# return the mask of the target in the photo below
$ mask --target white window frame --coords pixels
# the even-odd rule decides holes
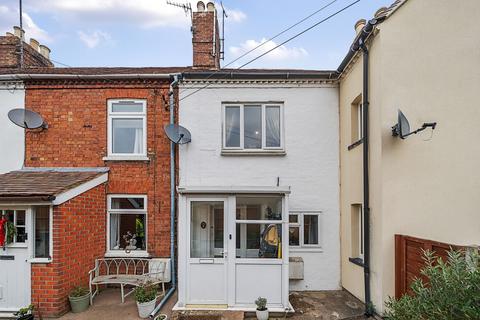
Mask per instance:
[[[107,221],[106,250],[105,257],[148,257],[148,218],[147,195],[139,194],[111,194],[107,196]],[[125,250],[114,250],[110,249],[110,220],[112,214],[145,214],[145,250],[133,250],[129,252],[131,253],[126,253]],[[112,199],[117,198],[144,198],[144,209],[112,209],[111,205]]]
[[[285,151],[284,116],[284,104],[281,102],[270,102],[266,103],[258,102],[247,102],[243,103],[222,103],[222,153],[282,153]],[[257,106],[261,107],[262,129],[262,147],[257,149],[244,149],[244,110],[246,106]],[[226,107],[240,107],[240,147],[226,147]],[[279,107],[280,111],[280,147],[266,147],[266,107]]]
[[[361,101],[357,106],[357,126],[358,130],[357,135],[357,141],[359,141],[363,139],[363,104]]]
[[[147,153],[147,118],[146,99],[109,99],[107,102],[108,114],[107,137],[108,153],[108,157],[104,158],[104,160],[148,160]],[[143,153],[113,153],[113,119],[139,119],[143,120]],[[142,112],[113,112],[112,108],[114,104],[121,103],[127,103],[142,104]]]
[[[364,213],[363,204],[359,204],[359,210],[358,215],[359,213],[358,222],[358,249],[358,258],[362,259],[363,261],[364,257],[364,230],[365,232],[364,225]]]
[[[322,249],[322,236],[321,229],[322,222],[321,217],[322,211],[313,211],[304,210],[300,211],[289,211],[289,217],[296,215],[298,218],[297,222],[291,223],[289,221],[288,227],[288,231],[292,227],[299,227],[299,246],[292,245],[288,245],[291,250],[304,249],[308,250],[313,249]],[[309,215],[318,216],[318,244],[305,244],[304,237],[304,216]]]
[[[49,206],[49,258],[36,258],[35,255],[35,218],[36,214],[35,207],[32,208],[31,221],[31,235],[30,239],[31,251],[32,258],[30,260],[31,263],[51,263],[53,259],[53,206]]]

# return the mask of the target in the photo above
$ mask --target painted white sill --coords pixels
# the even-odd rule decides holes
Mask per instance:
[[[136,155],[128,156],[120,156],[110,155],[112,156],[107,156],[102,158],[102,160],[107,161],[150,161],[149,157],[145,156],[134,156]]]
[[[322,247],[289,247],[289,252],[303,252],[307,253],[310,252],[321,253],[324,251]]]
[[[29,260],[30,263],[35,264],[48,264],[52,262],[52,259],[46,258],[33,258]]]
[[[283,149],[260,149],[253,150],[245,149],[222,149],[221,151],[221,155],[226,156],[285,156],[287,152]]]
[[[126,252],[122,250],[117,250],[119,251],[110,251],[105,253],[104,257],[109,258],[126,258],[130,257],[135,258],[147,258],[151,257],[149,253],[146,251],[131,251],[130,253],[126,253]]]

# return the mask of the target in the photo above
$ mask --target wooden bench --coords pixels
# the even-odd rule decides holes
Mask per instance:
[[[153,285],[162,284],[163,295],[165,295],[165,288],[166,276],[165,278],[166,263],[164,259],[132,258],[103,258],[95,260],[95,268],[89,271],[90,304],[93,304],[93,299],[98,293],[98,285],[118,284],[121,288],[121,299],[123,304],[126,297],[132,293],[136,287],[148,283]],[[126,285],[135,287],[134,288],[125,294],[124,289]],[[92,291],[93,286],[95,286],[95,291]]]

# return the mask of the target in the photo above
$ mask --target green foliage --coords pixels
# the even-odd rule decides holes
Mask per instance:
[[[34,307],[31,303],[29,306],[21,308],[18,312],[15,313],[16,316],[24,316],[33,312]]]
[[[389,298],[386,303],[387,309],[385,318],[389,320],[457,320],[480,319],[480,255],[475,251],[466,256],[463,252],[451,250],[448,254],[448,258],[446,262],[436,256],[431,252],[424,252],[426,267],[421,271],[427,280],[425,284],[421,279],[415,279],[411,286],[414,295],[405,295],[399,299]]]
[[[267,306],[266,308],[267,303],[267,299],[262,297],[259,297],[255,302],[255,303],[257,306],[257,310],[262,311],[267,310]]]
[[[13,222],[9,221],[7,221],[4,226],[5,230],[6,238],[6,244],[9,244],[13,242],[16,234],[17,233],[16,228]]]
[[[137,302],[142,303],[149,302],[156,299],[158,289],[158,285],[152,285],[151,283],[147,283],[143,285],[136,287],[135,292],[134,290],[135,299]]]
[[[70,296],[71,297],[80,297],[84,296],[89,293],[89,290],[87,288],[79,286],[77,286],[71,291]]]

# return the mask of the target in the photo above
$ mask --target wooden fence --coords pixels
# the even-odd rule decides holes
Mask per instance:
[[[399,298],[406,293],[410,293],[410,283],[416,278],[423,278],[420,272],[425,266],[425,263],[423,259],[423,250],[429,250],[434,252],[439,257],[446,259],[447,257],[447,253],[451,248],[456,249],[461,249],[464,247],[428,240],[402,235],[395,235],[395,294],[396,298]]]

